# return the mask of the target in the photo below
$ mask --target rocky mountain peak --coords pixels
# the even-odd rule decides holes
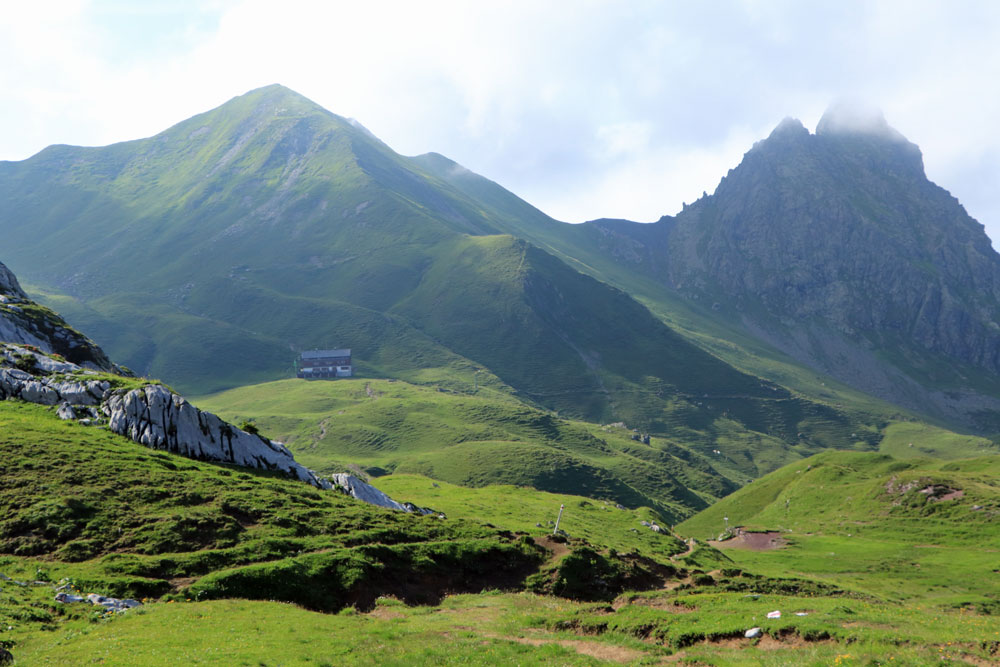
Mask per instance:
[[[804,126],[799,119],[791,117],[785,117],[775,128],[769,136],[769,140],[781,138],[796,138],[808,136],[809,132]]]
[[[0,294],[9,297],[17,299],[22,299],[27,298],[13,273],[4,265],[0,262]]]
[[[890,126],[879,110],[838,102],[827,111],[813,135],[792,119],[783,120],[767,139],[758,143],[720,184],[713,196],[678,214],[666,240],[668,281],[693,299],[711,301],[787,353],[866,390],[923,410],[942,405],[941,399],[909,403],[898,389],[898,367],[875,387],[860,379],[873,377],[866,345],[906,351],[905,372],[931,387],[962,385],[961,374],[927,373],[933,358],[991,374],[1000,373],[1000,336],[996,325],[1000,300],[1000,257],[993,251],[983,229],[949,193],[926,179],[919,148]],[[974,412],[963,405],[948,415],[985,429],[986,423],[956,412]],[[794,329],[806,321],[816,332],[797,338]]]
[[[907,140],[905,136],[889,125],[881,110],[858,102],[840,101],[831,105],[819,121],[816,130],[816,140],[828,150],[840,153],[863,169],[873,168],[878,171],[899,169],[909,172],[911,177],[924,179],[922,154],[918,146]]]

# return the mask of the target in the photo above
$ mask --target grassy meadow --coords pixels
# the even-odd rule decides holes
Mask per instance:
[[[648,446],[632,437],[640,435],[622,424],[604,426],[561,418],[524,404],[502,392],[488,388],[455,392],[386,380],[357,379],[332,382],[282,381],[238,389],[197,400],[199,405],[237,423],[250,418],[268,436],[286,443],[302,463],[323,473],[358,467],[376,476],[388,473],[419,474],[460,485],[477,487],[492,484],[528,486],[549,492],[603,498],[632,508],[651,507],[667,521],[678,521],[738,486],[716,470],[710,458],[670,440],[654,437]]]
[[[998,655],[1000,619],[961,611],[930,611],[919,606],[841,595],[754,593],[752,577],[718,575],[712,582],[679,590],[622,595],[612,603],[584,603],[529,593],[490,592],[448,596],[435,606],[409,606],[392,597],[380,597],[370,611],[362,613],[350,608],[335,614],[322,614],[284,603],[239,600],[156,602],[118,616],[102,617],[74,609],[64,610],[51,628],[27,636],[15,646],[19,664],[76,665],[82,660],[111,665],[217,664],[222,665],[331,665],[516,664],[528,665],[669,664],[736,665],[879,665],[990,664]],[[745,639],[744,631],[759,626],[765,634],[760,639]],[[780,619],[765,618],[773,610],[783,611]]]
[[[738,565],[765,574],[802,576],[874,594],[886,599],[913,602],[941,608],[966,608],[988,613],[1000,612],[1000,584],[995,575],[1000,566],[997,520],[1000,515],[1000,458],[995,456],[947,461],[922,458],[896,459],[883,454],[828,452],[782,469],[741,490],[678,526],[679,533],[706,539],[720,536],[728,525],[778,533],[788,545],[768,552],[739,548],[740,539],[720,542],[720,546]]]
[[[286,443],[303,463],[322,472],[338,471],[353,464],[375,475],[394,473],[418,474],[464,486],[481,486],[492,483],[528,486],[547,491],[610,499],[632,508],[649,506],[671,523],[684,518],[760,476],[830,446],[866,450],[876,449],[884,434],[874,426],[848,421],[836,412],[793,397],[774,398],[770,407],[735,397],[674,401],[662,413],[664,432],[653,431],[649,445],[637,439],[645,432],[623,422],[601,424],[569,419],[523,403],[499,386],[478,387],[471,372],[464,383],[432,388],[399,381],[356,378],[331,382],[287,380],[243,387],[197,399],[199,405],[237,423],[251,418],[266,435]]]
[[[7,401],[0,404],[0,453],[7,462],[0,499],[0,607],[0,644],[13,652],[19,664],[79,664],[81,657],[103,664],[333,665],[338,664],[662,664],[679,660],[696,664],[988,664],[997,658],[1000,639],[993,571],[1000,565],[995,538],[997,469],[993,458],[946,461],[833,451],[781,469],[733,494],[677,527],[682,535],[713,537],[722,511],[736,524],[781,531],[789,545],[767,552],[683,546],[674,536],[654,533],[640,523],[658,518],[650,508],[620,509],[611,502],[508,485],[467,488],[403,472],[377,478],[389,494],[447,513],[446,520],[389,512],[282,478],[193,461],[136,445],[102,430],[59,421],[50,408]],[[142,597],[145,606],[119,615],[53,602],[55,587],[66,584],[74,591]],[[920,489],[961,486],[962,499],[932,501]],[[560,504],[568,543],[546,539]],[[751,626],[763,628],[759,640],[742,637]]]

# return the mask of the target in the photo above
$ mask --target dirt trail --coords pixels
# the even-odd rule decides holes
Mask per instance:
[[[697,548],[697,543],[694,539],[690,539],[686,542],[687,546],[687,550],[682,553],[671,556],[671,560],[676,560],[685,557],[689,555]]]

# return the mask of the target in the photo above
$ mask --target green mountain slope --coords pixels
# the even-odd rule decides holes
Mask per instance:
[[[382,584],[393,586],[391,575],[378,585],[372,577],[383,577],[395,567],[398,577],[411,576],[421,568],[412,558],[453,558],[463,551],[474,560],[491,554],[530,571],[535,558],[531,551],[485,527],[381,509],[282,477],[226,466],[208,464],[148,449],[105,431],[59,420],[52,409],[13,401],[0,404],[0,445],[6,465],[0,499],[0,554],[22,557],[43,557],[78,579],[78,585],[98,587],[108,595],[155,596],[196,585],[204,597],[276,597],[316,608],[335,609],[360,599],[373,600]],[[326,585],[316,579],[324,570],[331,577]],[[365,549],[379,543],[380,552]],[[262,586],[255,594],[250,581]]]
[[[362,374],[451,387],[467,384],[473,376],[561,414],[603,422],[617,421],[671,438],[691,437],[704,452],[735,443],[733,468],[750,477],[822,447],[870,443],[881,418],[811,402],[732,368],[675,333],[625,293],[583,275],[568,254],[550,255],[562,227],[509,193],[437,156],[401,157],[358,126],[281,87],[273,86],[252,92],[148,139],[100,148],[52,147],[21,163],[0,163],[0,225],[12,266],[74,322],[138,372],[161,377],[185,393],[199,393],[289,376],[298,349],[350,346]],[[514,238],[532,231],[533,245]]]

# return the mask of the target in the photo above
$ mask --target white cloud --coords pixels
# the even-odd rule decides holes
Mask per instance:
[[[64,0],[56,4],[8,3],[0,29],[0,84],[5,92],[0,121],[13,130],[0,134],[0,158],[20,159],[53,142],[97,144],[148,135],[260,85],[281,82],[337,113],[356,118],[401,153],[439,151],[515,191],[555,217],[572,221],[606,215],[651,220],[710,190],[750,146],[786,115],[798,116],[812,128],[828,103],[848,94],[882,107],[890,124],[923,148],[929,175],[961,198],[1000,237],[1000,195],[995,192],[1000,140],[993,126],[1000,115],[1000,47],[1000,2],[964,2],[741,0],[708,3],[666,3],[649,0],[476,1],[308,1],[218,0],[213,4],[172,2],[135,4],[110,0]]]

